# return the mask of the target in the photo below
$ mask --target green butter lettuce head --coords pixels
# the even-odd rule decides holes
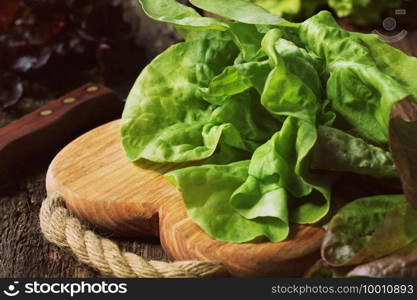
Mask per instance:
[[[193,162],[195,166],[176,170],[165,175],[182,193],[189,217],[214,239],[239,243],[261,238],[276,242],[288,239],[292,224],[311,224],[319,222],[328,214],[332,200],[332,184],[338,172],[346,172],[377,177],[397,177],[387,144],[389,114],[393,104],[405,97],[417,101],[417,60],[387,45],[375,36],[346,32],[339,27],[329,12],[322,12],[302,23],[291,23],[247,0],[209,1],[191,0],[195,6],[231,20],[224,21],[202,16],[195,10],[172,0],[139,0],[149,17],[175,25],[185,41],[172,46],[158,56],[143,70],[132,88],[127,100],[121,121],[121,142],[128,158],[133,161],[145,159],[160,163]],[[375,221],[368,226],[373,230],[381,219],[377,207],[386,205],[386,196],[375,202],[370,201],[358,216],[358,224],[370,216]],[[362,242],[350,252],[348,262],[339,261],[339,253],[349,248],[335,249],[337,264],[346,264],[368,244]],[[354,239],[342,237],[343,242],[353,248]],[[371,247],[367,257],[376,257]],[[354,231],[352,237],[362,234]]]

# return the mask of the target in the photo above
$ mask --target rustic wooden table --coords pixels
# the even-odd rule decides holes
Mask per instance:
[[[41,203],[46,195],[44,185],[45,173],[48,165],[54,154],[46,153],[41,157],[37,157],[31,162],[24,165],[17,165],[15,169],[8,174],[4,174],[0,181],[0,277],[97,277],[99,274],[75,260],[72,256],[46,241],[40,232],[38,215]],[[147,258],[167,260],[167,257],[157,241],[146,241],[133,243],[128,241],[120,241],[124,249],[138,253]],[[43,104],[48,101],[31,101],[27,98],[11,111],[5,112],[0,112],[0,127]],[[395,45],[410,55],[417,56],[417,30],[408,33],[408,37]]]

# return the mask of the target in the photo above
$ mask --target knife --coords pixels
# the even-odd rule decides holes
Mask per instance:
[[[106,122],[119,118],[123,108],[123,103],[120,97],[112,90],[100,85],[89,83],[55,100],[0,129],[0,175],[5,173],[11,168],[33,159],[35,159],[40,155],[55,153],[74,138],[91,129]]]

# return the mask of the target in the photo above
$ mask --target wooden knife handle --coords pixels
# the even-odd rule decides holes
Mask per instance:
[[[123,103],[117,94],[111,90],[102,86],[89,83],[42,107],[0,129],[0,174],[12,166],[15,166],[30,159],[36,159],[39,155],[53,152],[58,150],[74,138],[92,128],[104,123],[120,117],[123,107]]]

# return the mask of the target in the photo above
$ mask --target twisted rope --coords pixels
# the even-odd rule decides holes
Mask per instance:
[[[210,277],[221,274],[225,274],[225,269],[220,263],[211,261],[180,261],[176,262],[148,261],[133,253],[122,251],[117,244],[110,240],[102,237],[84,227],[77,218],[72,215],[65,206],[64,200],[58,194],[54,194],[43,201],[40,212],[40,226],[43,233],[47,240],[68,251],[75,255],[80,261],[97,270],[103,275],[113,277],[130,278],[134,277],[143,278],[163,278],[186,277]]]

